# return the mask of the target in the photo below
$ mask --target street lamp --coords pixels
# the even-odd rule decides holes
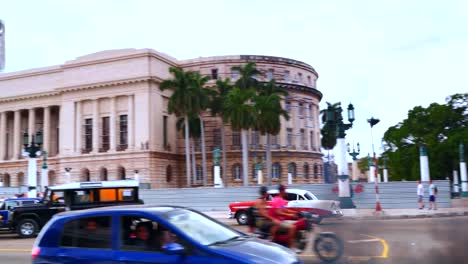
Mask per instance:
[[[351,198],[350,190],[350,186],[346,156],[346,146],[345,142],[346,130],[352,128],[353,121],[355,120],[354,107],[351,103],[347,106],[348,119],[349,123],[343,123],[342,110],[341,106],[337,108],[332,107],[330,103],[326,111],[326,122],[329,122],[332,127],[336,129],[337,135],[337,142],[338,154],[336,158],[338,167],[338,179],[339,196],[340,204],[342,208],[356,208]]]
[[[377,166],[377,160],[376,155],[374,149],[373,134],[372,130],[373,126],[380,122],[380,120],[376,118],[371,117],[370,119],[367,119],[367,121],[370,125],[371,129],[371,139],[372,143],[373,159],[373,163],[370,167],[369,176],[369,180],[371,181],[373,180],[375,184],[376,202],[376,211],[374,212],[382,212],[382,208],[379,199],[379,192],[377,176],[378,171]]]
[[[37,159],[41,154],[41,146],[43,142],[42,131],[38,130],[35,135],[31,135],[31,141],[29,141],[29,136],[26,130],[23,134],[23,141],[24,149],[22,154],[24,157],[28,157],[28,197],[37,197]]]
[[[358,173],[357,158],[357,157],[360,153],[360,145],[361,144],[357,143],[357,153],[355,150],[354,145],[353,143],[353,148],[351,153],[349,142],[347,145],[347,150],[349,154],[353,159],[352,172],[353,177],[352,180],[353,182],[357,182],[359,177]]]

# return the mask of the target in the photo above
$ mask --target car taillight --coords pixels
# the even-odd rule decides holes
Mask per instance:
[[[31,252],[32,256],[33,261],[37,256],[38,256],[40,252],[40,248],[38,247],[34,247]]]

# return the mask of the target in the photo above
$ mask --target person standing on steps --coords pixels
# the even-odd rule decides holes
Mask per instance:
[[[423,209],[424,207],[424,200],[423,202],[424,194],[424,188],[420,180],[418,182],[417,191],[419,207],[419,209]]]

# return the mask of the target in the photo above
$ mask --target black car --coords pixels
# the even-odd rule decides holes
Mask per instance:
[[[13,209],[8,225],[22,237],[34,237],[40,230],[55,214],[65,211],[86,209],[98,207],[120,205],[143,204],[138,195],[139,185],[137,181],[129,180],[121,180],[117,181],[89,182],[78,182],[48,187],[42,200],[38,204],[20,206]]]

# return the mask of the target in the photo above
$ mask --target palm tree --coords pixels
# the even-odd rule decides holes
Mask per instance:
[[[255,95],[257,90],[259,86],[259,82],[254,78],[262,73],[256,69],[256,65],[254,62],[250,62],[243,66],[234,66],[230,70],[239,72],[240,76],[238,80],[236,80],[235,85],[239,90],[235,93],[240,97],[234,98],[237,100],[244,99],[241,104],[251,104],[251,101]],[[242,161],[244,181],[244,185],[247,186],[248,184],[248,174],[249,170],[248,153],[248,145],[247,130],[253,127],[253,116],[254,112],[253,107],[247,107],[243,110],[251,109],[242,113],[249,116],[237,117],[239,121],[243,119],[242,126],[237,128],[241,131],[242,151]],[[240,93],[244,93],[244,95],[240,95]],[[241,103],[238,100],[237,103]],[[250,97],[245,97],[248,95]],[[239,107],[242,105],[238,105]]]
[[[324,124],[321,130],[322,137],[321,140],[321,144],[324,149],[327,150],[328,156],[328,160],[329,168],[331,163],[330,158],[330,151],[334,148],[337,143],[337,131],[336,120],[339,120],[339,118],[342,118],[339,110],[341,107],[340,103],[329,104],[331,103],[327,102],[327,108],[320,111],[322,115],[322,123]],[[333,113],[333,120],[330,120],[330,117],[327,117],[327,113]]]
[[[281,117],[283,117],[287,120],[289,120],[288,112],[282,108],[281,103],[283,97],[288,95],[287,91],[279,86],[278,87],[273,79],[271,81],[262,86],[262,88],[259,92],[258,96],[254,97],[254,101],[256,112],[256,127],[262,135],[266,135],[267,174],[266,175],[268,185],[271,185],[271,148],[270,135],[277,135],[281,129]]]
[[[195,142],[200,139],[202,132],[201,119],[197,116],[190,114],[189,113],[188,117],[188,121],[190,134],[192,154],[192,167],[193,173],[192,178],[194,183],[196,182],[197,178],[196,162],[195,149]],[[177,120],[176,127],[178,131],[181,131],[184,135],[186,134],[182,131],[185,131],[185,119],[186,118],[182,117]]]
[[[213,91],[206,88],[205,89],[205,85],[208,81],[210,79],[206,76],[202,77],[198,72],[195,72],[191,80],[194,97],[194,102],[197,106],[192,113],[193,115],[197,115],[199,119],[201,143],[202,157],[203,184],[205,187],[207,184],[207,179],[206,156],[205,138],[204,129],[204,124],[201,112],[205,110],[209,107],[210,103],[210,98],[213,93]]]
[[[251,99],[255,96],[256,92],[252,89],[242,90],[238,87],[234,87],[228,94],[226,99],[224,102],[224,107],[223,115],[225,120],[231,124],[232,130],[237,131],[242,131],[243,162],[243,178],[244,186],[248,186],[248,170],[247,139],[247,135],[246,130],[252,128],[255,123],[255,115],[254,117],[255,110],[254,106],[250,103]]]
[[[216,89],[212,95],[210,107],[212,115],[215,116],[220,116],[222,120],[220,131],[221,137],[222,152],[223,166],[223,170],[222,170],[225,175],[227,174],[227,162],[226,149],[225,134],[224,125],[226,122],[223,115],[224,111],[224,102],[229,92],[234,87],[230,83],[229,78],[224,80],[218,80],[216,83]],[[225,186],[227,186],[227,181],[225,177]]]
[[[173,75],[173,79],[164,80],[159,87],[161,91],[170,90],[173,92],[169,99],[168,106],[168,111],[170,114],[174,114],[179,117],[185,117],[185,141],[186,163],[187,187],[190,187],[190,154],[189,135],[188,114],[192,113],[194,109],[191,103],[191,99],[192,95],[190,88],[191,84],[192,72],[184,72],[182,68],[172,67],[168,71]]]

